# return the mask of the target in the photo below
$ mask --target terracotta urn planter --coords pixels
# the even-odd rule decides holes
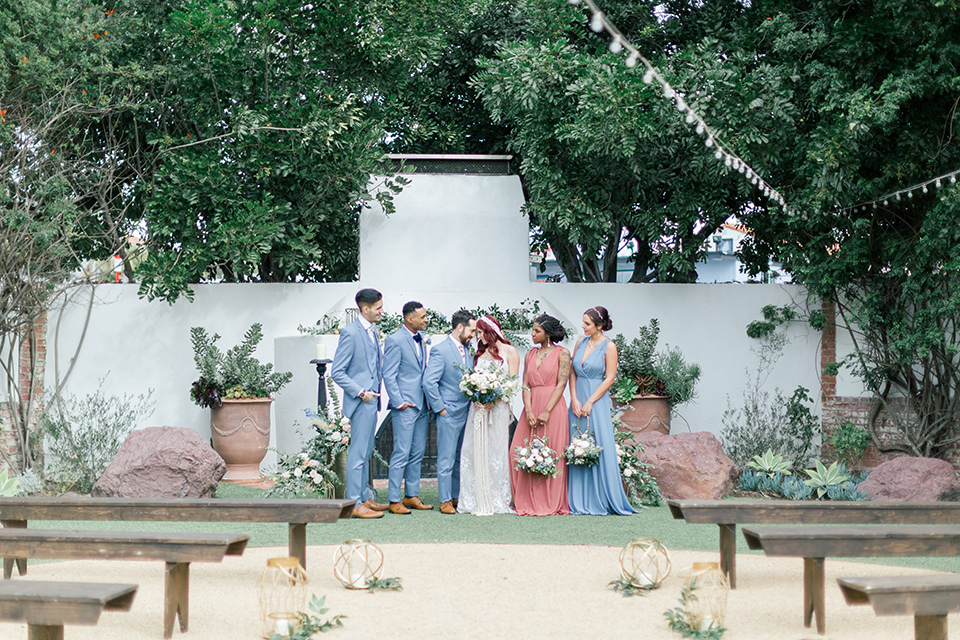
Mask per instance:
[[[642,396],[638,395],[626,405],[619,405],[623,410],[621,417],[622,422],[634,433],[640,433],[648,431],[657,431],[666,435],[670,434],[670,405],[667,396],[651,395]]]
[[[261,476],[259,469],[260,463],[266,455],[270,440],[270,408],[273,398],[256,398],[254,399],[224,399],[220,407],[211,409],[211,423],[212,445],[214,449],[223,459],[227,466],[227,471],[222,480],[259,480]]]

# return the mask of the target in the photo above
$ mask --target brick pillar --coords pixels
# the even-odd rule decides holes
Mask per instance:
[[[43,386],[46,352],[46,314],[42,314],[29,325],[21,337],[19,348],[17,398],[10,398],[4,411],[0,413],[2,421],[0,444],[8,459],[22,463],[21,437],[15,431],[14,422],[11,418],[10,412],[18,409],[22,413],[27,411],[32,397],[33,404],[28,420],[28,430],[36,429],[43,407]]]
[[[820,360],[821,400],[822,456],[826,458],[832,457],[833,453],[829,443],[833,427],[838,423],[838,413],[840,409],[836,392],[836,375],[828,375],[828,367],[834,363],[837,357],[836,336],[836,314],[835,303],[830,300],[822,300],[821,309],[825,317],[825,322],[821,335]]]

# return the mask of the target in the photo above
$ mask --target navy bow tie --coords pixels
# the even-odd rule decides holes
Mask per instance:
[[[413,335],[413,339],[418,343],[422,343],[422,336],[418,333]]]

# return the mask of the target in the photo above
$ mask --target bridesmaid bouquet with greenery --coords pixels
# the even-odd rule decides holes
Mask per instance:
[[[594,437],[590,431],[583,433],[577,427],[577,436],[571,439],[570,443],[563,452],[563,456],[567,461],[568,464],[588,467],[598,464],[603,447],[597,445]]]
[[[548,437],[534,437],[532,443],[528,445],[528,440],[524,439],[524,445],[515,447],[516,461],[515,469],[523,472],[552,477],[556,477],[559,473],[557,466],[559,457],[556,452],[547,446]]]
[[[466,371],[459,383],[459,387],[469,401],[484,404],[488,404],[515,395],[519,388],[519,378],[498,370],[488,371],[472,369]]]

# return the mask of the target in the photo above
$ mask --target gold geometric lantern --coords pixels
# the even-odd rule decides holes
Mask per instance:
[[[655,589],[659,587],[669,574],[671,570],[671,563],[667,549],[657,539],[636,539],[629,542],[620,552],[621,580],[637,588]]]
[[[334,567],[335,575],[346,588],[353,589],[368,589],[368,580],[381,578],[384,563],[383,554],[379,547],[367,540],[354,539],[344,542],[336,551],[334,557]]]
[[[717,562],[697,562],[689,569],[677,575],[686,579],[686,585],[693,587],[693,591],[684,607],[688,614],[691,625],[701,630],[706,630],[723,627],[729,590],[729,583],[726,576],[721,570]]]
[[[258,581],[259,599],[262,637],[267,638],[275,633],[288,638],[295,631],[299,612],[306,611],[308,595],[308,578],[297,558],[289,557],[268,558],[266,566]]]

